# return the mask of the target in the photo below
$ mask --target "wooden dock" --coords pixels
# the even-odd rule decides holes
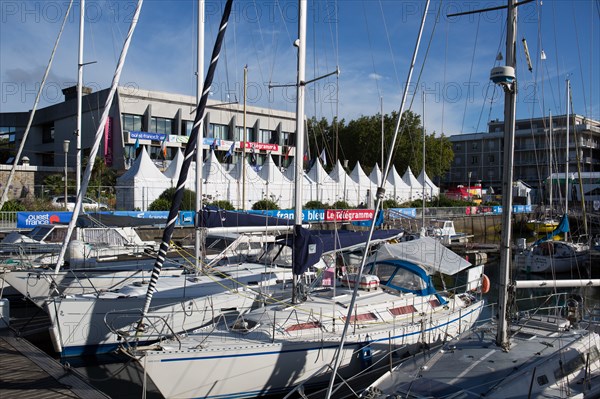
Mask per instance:
[[[57,361],[23,338],[16,337],[11,329],[0,329],[0,399],[45,399],[74,398],[105,399],[109,397],[81,379],[75,371],[64,367]]]

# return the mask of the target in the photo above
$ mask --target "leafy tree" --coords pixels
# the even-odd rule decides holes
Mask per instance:
[[[153,210],[169,210],[173,201],[175,194],[176,190],[175,186],[166,190],[151,204],[150,204],[149,208],[154,206],[162,209],[150,209]],[[187,189],[184,189],[182,202],[180,210],[195,210],[195,200],[196,196],[195,192]],[[168,202],[168,206],[164,205]]]
[[[101,157],[95,157],[94,168],[91,173],[90,180],[87,191],[89,196],[95,198],[113,198],[115,195],[114,188],[116,185],[116,170],[107,166]],[[88,163],[89,158],[85,158],[83,162],[85,168]]]
[[[7,212],[13,212],[26,211],[27,209],[25,205],[21,202],[17,200],[10,200],[5,202],[0,210],[0,211]]]
[[[43,181],[44,186],[50,196],[64,195],[64,174],[52,174],[45,177]],[[74,179],[68,179],[67,184],[67,194],[74,194],[76,184]]]
[[[171,205],[171,201],[165,198],[158,198],[152,202],[148,207],[148,210],[153,211],[166,211],[170,210]]]
[[[253,210],[276,210],[280,209],[276,202],[267,199],[263,199],[254,203],[252,207]]]
[[[382,206],[384,209],[393,208],[399,208],[401,207],[399,203],[396,200],[392,199],[387,199],[383,201]]]
[[[350,207],[350,206],[346,201],[340,200],[335,202],[334,202],[332,206],[332,209],[349,209]]]
[[[305,209],[329,209],[330,207],[329,205],[320,201],[312,200],[314,201],[309,201],[302,207]]]

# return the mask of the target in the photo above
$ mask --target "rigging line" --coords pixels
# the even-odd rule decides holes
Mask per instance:
[[[471,65],[469,73],[469,78],[468,82],[471,82],[474,63],[475,54],[476,54],[477,43],[479,35],[479,30],[481,18],[481,14],[478,14],[474,46],[473,45],[473,50],[471,62]],[[461,126],[461,134],[464,133],[464,127],[466,116],[468,101],[469,96],[467,95],[466,99],[465,100],[465,104],[463,114],[463,118]]]
[[[260,21],[260,17],[258,13],[258,5],[256,4],[256,0],[253,0],[254,7],[255,11],[255,16],[258,26],[259,30],[260,42],[261,42],[263,51],[266,51],[266,47],[263,32],[262,26]],[[258,56],[258,52],[256,48],[256,44],[254,40],[253,39],[253,43],[255,48],[255,52],[257,56],[257,61],[259,72],[260,77],[262,82],[265,82],[264,73],[263,75],[261,64],[261,57]]]
[[[582,89],[585,87],[584,76],[582,66],[581,51],[579,42],[578,25],[577,20],[575,15],[574,2],[571,2],[571,6],[573,19],[573,27],[575,34],[577,48],[577,52],[579,64],[579,69]],[[588,109],[587,104],[587,98],[585,90],[582,90],[584,107],[586,113]]]
[[[27,125],[20,144],[11,169],[2,195],[0,199],[0,210],[8,198],[8,192],[12,184],[12,181],[16,172],[16,167],[18,164],[27,139],[40,98],[45,85],[46,80],[50,71],[55,54],[71,10],[73,2],[73,0],[71,0],[69,4],[55,43],[47,66],[43,77],[31,111]]]
[[[365,5],[365,0],[361,2],[363,9],[363,16],[364,16],[367,33],[367,39],[369,46],[373,71],[375,78],[376,86],[379,97],[381,97],[381,91],[379,85],[379,78],[377,74],[374,57],[373,52],[373,47],[372,45],[370,32],[368,20]]]
[[[390,36],[387,25],[385,15],[382,4],[381,0],[379,0],[379,4],[382,17],[383,25],[385,32],[392,63],[393,69],[394,69],[394,73],[398,87],[402,87],[400,82],[394,55],[393,50],[391,43]],[[441,0],[440,3],[441,5]]]
[[[488,84],[486,88],[486,93],[484,98],[487,99],[488,97],[490,86],[492,86],[492,96],[488,98],[490,98],[490,103],[487,120],[489,121],[491,118],[491,114],[493,106],[495,96],[497,89],[497,85]],[[497,50],[496,49],[496,54],[500,55],[502,45],[505,37],[505,31],[506,25],[501,23],[501,32],[499,38]],[[481,124],[481,121],[485,106],[487,105],[485,100],[482,104],[479,118],[476,127],[475,132],[478,132]],[[493,64],[494,67],[500,63],[500,60],[496,59]]]
[[[93,144],[89,154],[88,163],[81,184],[80,190],[77,194],[77,199],[73,211],[74,216],[78,215],[82,209],[82,201],[88,187],[96,156],[100,146],[100,142],[103,136],[103,129],[105,124],[108,119],[108,115],[116,93],[126,57],[140,14],[143,0],[138,0],[122,49],[113,76],[110,89],[105,102],[103,111],[98,130],[96,132]],[[67,250],[67,245],[63,244],[58,257],[55,269],[55,274],[57,274],[61,267]],[[68,227],[64,243],[68,243],[75,227],[77,217],[72,217]]]
[[[560,80],[561,76],[558,57],[555,56],[556,66],[556,77],[558,84],[557,83],[558,98],[557,96],[559,106],[557,108],[556,104],[556,98],[555,101],[555,106],[559,114],[563,114],[563,106],[564,106],[560,100],[562,96],[561,95],[561,89],[562,83]],[[554,48],[555,54],[558,54],[557,33],[556,25],[557,23],[555,2],[552,2],[553,20],[554,44]]]

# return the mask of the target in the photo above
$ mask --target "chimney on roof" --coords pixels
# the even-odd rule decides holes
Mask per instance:
[[[72,86],[64,89],[62,91],[66,101],[73,99],[76,99],[77,95],[77,86]],[[84,86],[82,88],[82,95],[86,95],[92,93],[92,88]]]

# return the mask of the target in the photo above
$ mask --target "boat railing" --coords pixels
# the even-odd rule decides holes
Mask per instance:
[[[181,342],[179,336],[171,326],[166,317],[157,315],[146,315],[141,319],[141,309],[130,309],[128,310],[122,310],[107,312],[104,316],[104,322],[110,332],[118,336],[122,347],[129,352],[138,345],[139,341],[150,340],[159,342],[166,339],[176,339],[181,350]],[[124,325],[126,328],[118,328],[114,325]]]

